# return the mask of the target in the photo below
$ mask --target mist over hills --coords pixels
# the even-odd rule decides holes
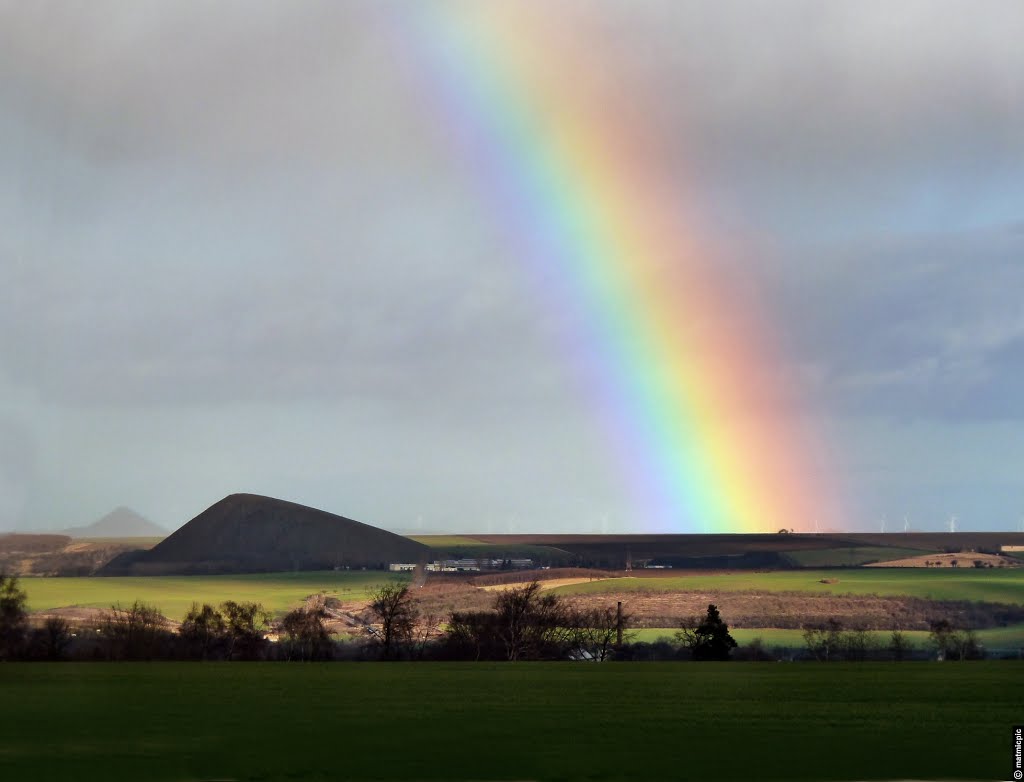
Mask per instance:
[[[134,575],[263,572],[385,566],[390,562],[417,562],[426,560],[430,552],[429,547],[390,532],[321,510],[274,498],[250,494],[233,494],[221,500],[191,520],[152,549],[128,553],[115,558],[100,571],[100,575]]]
[[[164,537],[170,534],[168,530],[156,524],[130,508],[124,506],[120,506],[94,522],[85,526],[68,528],[57,533],[67,535],[76,538],[113,538],[136,537]]]

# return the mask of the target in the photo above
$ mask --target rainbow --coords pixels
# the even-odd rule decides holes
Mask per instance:
[[[583,364],[639,505],[634,525],[645,530],[681,532],[773,532],[781,528],[813,529],[818,520],[835,523],[836,503],[830,473],[785,358],[754,295],[727,275],[718,250],[699,231],[682,200],[688,193],[659,172],[666,144],[644,123],[644,107],[604,70],[600,45],[586,51],[569,36],[554,31],[544,5],[528,3],[424,4],[397,23],[403,28],[401,47],[460,159],[472,170],[485,197],[555,306],[568,313],[585,331]]]

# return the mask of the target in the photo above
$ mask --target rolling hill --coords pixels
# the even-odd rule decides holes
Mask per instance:
[[[101,575],[205,574],[313,570],[386,566],[389,562],[425,562],[430,553],[429,547],[390,532],[320,510],[278,499],[250,494],[235,494],[226,497],[201,513],[149,551],[132,552],[116,557],[100,571]]]

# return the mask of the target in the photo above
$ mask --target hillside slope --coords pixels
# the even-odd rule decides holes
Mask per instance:
[[[379,567],[390,562],[417,562],[428,557],[429,549],[421,544],[384,530],[320,510],[273,498],[247,494],[234,494],[223,499],[194,518],[151,550],[117,557],[102,570],[101,575],[202,574],[330,569],[345,567]]]
[[[135,553],[145,546],[145,539],[136,538],[116,539],[73,539],[67,535],[12,533],[0,535],[0,573],[18,576],[85,576],[95,574],[113,558],[128,552]]]

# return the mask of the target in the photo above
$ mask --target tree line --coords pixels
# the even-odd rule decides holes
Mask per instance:
[[[213,661],[286,660],[305,661],[339,659],[508,661],[545,660],[684,660],[703,661],[780,659],[757,638],[740,649],[715,604],[709,604],[705,613],[683,621],[673,636],[651,643],[636,642],[629,615],[617,607],[580,609],[534,582],[497,591],[488,610],[450,611],[447,616],[423,615],[408,584],[387,583],[370,592],[367,608],[369,619],[359,629],[362,637],[342,643],[332,638],[327,625],[330,615],[323,595],[315,595],[276,621],[260,603],[228,600],[217,605],[194,603],[176,629],[156,607],[137,600],[129,606],[113,605],[91,624],[71,625],[63,618],[51,617],[36,625],[29,624],[27,596],[16,578],[0,576],[0,660],[194,660]],[[838,620],[804,627],[802,658],[825,662],[912,658],[914,650],[906,634],[895,628],[885,646],[866,630],[844,627]],[[932,621],[928,644],[934,655],[947,660],[977,659],[985,654],[974,632],[942,619]]]

